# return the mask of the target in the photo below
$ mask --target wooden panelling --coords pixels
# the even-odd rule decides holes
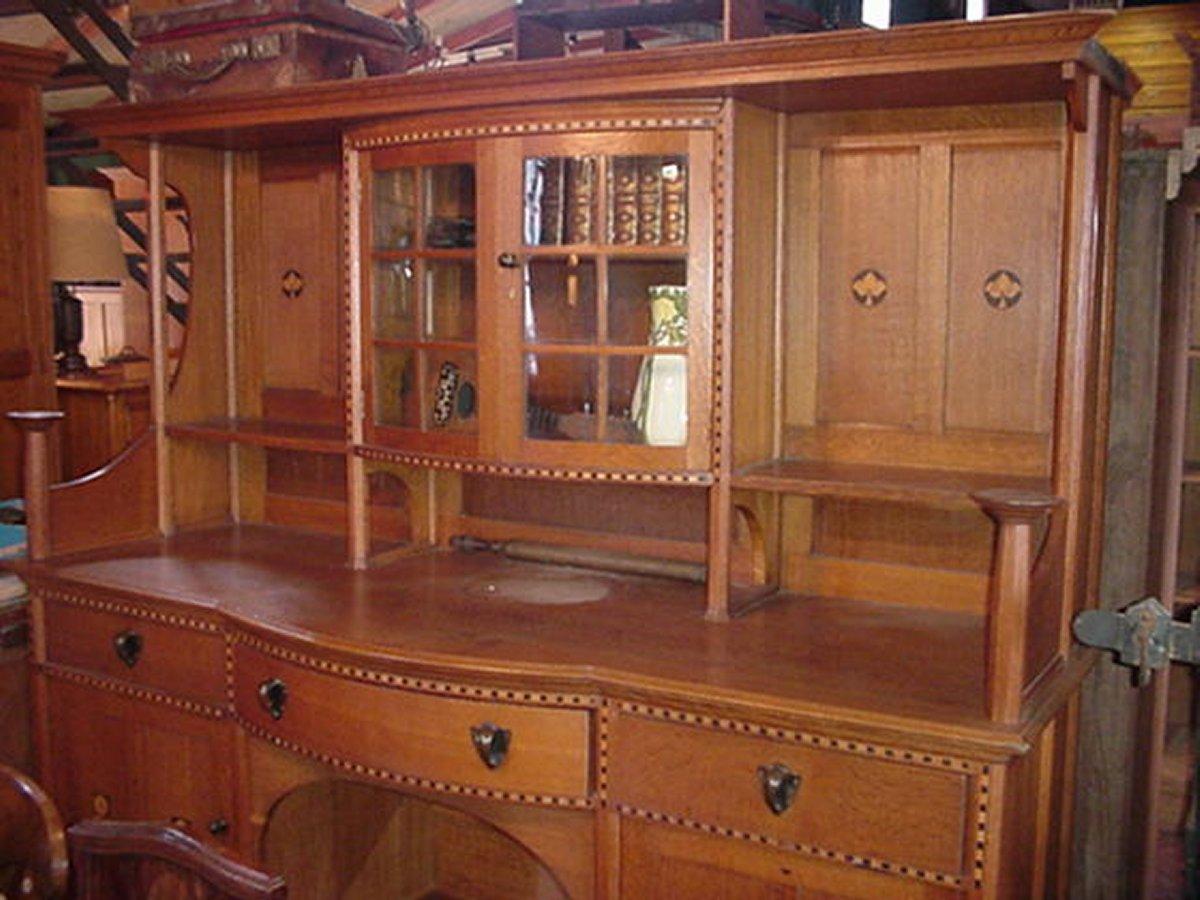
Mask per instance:
[[[233,747],[233,731],[228,722],[205,718],[51,677],[46,684],[50,725],[49,758],[55,761],[49,781],[52,794],[67,823],[89,818],[171,821],[197,838],[222,845],[227,838],[223,833],[211,834],[210,827],[219,820],[235,822]]]
[[[1056,356],[1054,352],[1060,286],[1058,265],[1061,228],[1061,149],[1057,146],[1023,146],[1004,143],[991,147],[954,147],[953,155],[948,346],[947,350],[945,428],[1047,434],[1051,423]],[[996,272],[1010,271],[1020,279],[1023,295],[1014,307],[997,309],[984,300],[984,285]]]
[[[893,149],[832,151],[825,154],[822,167],[819,302],[819,337],[818,420],[826,423],[865,424],[903,428],[911,427],[915,416],[918,261],[917,230],[919,155],[915,148],[898,147]],[[855,301],[851,284],[867,271],[874,271],[886,284],[886,298],[869,308]]]

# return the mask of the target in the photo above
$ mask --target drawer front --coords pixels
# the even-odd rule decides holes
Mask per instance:
[[[171,625],[128,614],[90,609],[44,598],[46,657],[50,663],[81,669],[186,698],[217,705],[225,704],[225,660],[224,641],[220,634]],[[125,659],[118,650],[118,639],[123,640]]]
[[[875,759],[857,753],[832,750],[701,727],[676,724],[624,714],[615,719],[610,733],[609,792],[614,804],[704,825],[761,836],[785,845],[796,845],[822,856],[854,862],[865,859],[875,867],[897,870],[901,867],[956,878],[964,872],[966,819],[971,778],[966,772],[946,771]],[[758,769],[780,764],[800,778],[791,806],[777,814],[769,807]]]
[[[235,704],[238,716],[271,735],[354,764],[377,768],[411,779],[481,788],[490,792],[585,799],[589,792],[589,711],[576,709],[557,709],[443,697],[344,678],[279,660],[240,644],[235,649]],[[487,765],[473,742],[472,728],[493,725],[510,733],[508,751],[494,768]],[[285,699],[277,719],[268,711],[259,689],[272,679],[282,683]]]

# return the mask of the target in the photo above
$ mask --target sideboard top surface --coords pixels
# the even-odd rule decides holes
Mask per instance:
[[[217,618],[304,651],[330,653],[384,669],[397,666],[433,677],[560,691],[587,692],[664,703],[708,704],[716,714],[756,716],[804,727],[829,725],[895,740],[933,740],[940,746],[1006,756],[1023,748],[1023,729],[989,723],[983,713],[983,618],[967,614],[797,596],[786,596],[725,625],[703,621],[702,586],[660,579],[578,572],[609,586],[606,599],[575,605],[547,606],[487,596],[488,583],[562,575],[564,569],[449,551],[425,552],[364,573],[346,568],[341,540],[261,526],[224,526],[18,567],[34,585],[75,595],[116,594],[169,605],[177,612]]]

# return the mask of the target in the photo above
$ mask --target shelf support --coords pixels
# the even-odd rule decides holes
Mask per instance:
[[[27,555],[31,561],[41,561],[50,556],[50,514],[49,505],[50,471],[49,433],[54,424],[65,416],[61,411],[49,410],[17,411],[7,413],[7,417],[22,430],[24,437],[24,495],[27,530]]]
[[[1038,554],[1038,535],[1054,509],[1062,503],[1061,498],[1030,491],[999,489],[972,493],[972,498],[997,526],[988,596],[987,621],[986,698],[988,715],[993,720],[1008,723],[1017,722],[1020,717],[1025,675],[1025,661],[1032,588],[1032,575]]]

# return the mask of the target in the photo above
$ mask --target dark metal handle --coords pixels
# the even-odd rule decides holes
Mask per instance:
[[[509,252],[504,252],[499,255],[497,261],[500,267],[511,269],[519,268],[519,260],[516,254]]]
[[[288,695],[286,684],[280,678],[271,678],[264,681],[259,685],[258,692],[259,701],[264,709],[273,719],[278,720],[282,718]]]
[[[470,728],[472,742],[480,758],[489,769],[496,769],[505,761],[511,742],[511,731],[499,727],[490,723],[484,723]]]
[[[225,835],[229,832],[230,828],[228,821],[223,818],[217,818],[210,822],[208,826],[208,831],[212,836],[217,837]]]
[[[757,771],[762,788],[765,801],[775,815],[781,815],[789,809],[793,803],[800,785],[800,777],[784,764],[776,763],[769,765],[760,766]]]
[[[132,668],[136,665],[140,658],[144,644],[142,636],[132,629],[121,632],[114,637],[113,642],[116,655],[127,667]]]

